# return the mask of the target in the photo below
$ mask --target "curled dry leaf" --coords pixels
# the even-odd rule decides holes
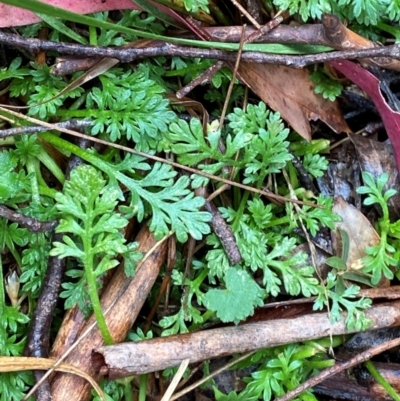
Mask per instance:
[[[353,206],[345,201],[341,196],[336,196],[334,200],[333,212],[337,214],[342,218],[341,222],[336,223],[336,228],[346,231],[349,236],[350,241],[349,246],[349,250],[347,263],[350,265],[365,256],[365,247],[375,246],[379,243],[380,239],[379,235],[365,216]],[[333,247],[337,249],[337,238],[333,237],[335,243]]]
[[[336,230],[340,229],[346,231],[349,237],[349,244],[348,257],[346,262],[347,266],[351,266],[355,267],[360,266],[359,261],[366,255],[365,248],[378,245],[381,238],[366,217],[358,210],[353,206],[345,201],[341,196],[335,196],[334,205],[332,211],[337,214],[342,218],[341,222],[336,223]],[[337,254],[341,253],[340,237],[338,239],[337,232],[332,232],[332,238],[333,246]],[[390,285],[390,281],[383,277],[377,286],[382,287],[386,287]]]
[[[309,72],[305,69],[300,70],[278,65],[267,65],[245,62],[241,62],[238,72],[238,77],[267,104],[275,111],[279,111],[283,119],[306,140],[311,140],[311,128],[308,120],[321,120],[325,123],[337,133],[351,131],[343,118],[337,103],[324,98],[320,95],[314,94],[314,85],[309,78]]]

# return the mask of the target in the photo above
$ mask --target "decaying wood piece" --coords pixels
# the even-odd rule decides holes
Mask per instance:
[[[103,311],[111,306],[110,311],[105,316],[108,327],[113,339],[117,343],[123,341],[141,309],[158,275],[159,269],[165,258],[166,252],[166,241],[163,241],[139,267],[133,278],[127,278],[122,265],[118,268],[101,298]],[[83,401],[90,398],[90,386],[82,379],[64,374],[57,374],[54,378],[51,385],[52,396],[54,401],[78,400]],[[90,355],[93,349],[104,344],[100,333],[96,326],[79,344],[64,361],[86,372],[93,377],[97,377],[92,366]],[[136,239],[140,244],[138,250],[145,255],[157,242],[144,225]],[[81,330],[81,334],[95,321],[92,316]]]
[[[346,330],[345,315],[337,323],[331,323],[327,313],[316,313],[289,319],[281,319],[232,327],[221,328],[131,343],[100,347],[95,350],[92,357],[96,371],[111,379],[125,377],[135,374],[141,374],[161,370],[178,365],[185,359],[190,359],[191,363],[235,353],[241,353],[258,349],[325,337],[331,334],[337,335],[355,332]],[[367,317],[372,320],[371,329],[375,328],[396,326],[400,324],[400,301],[374,306],[366,312]]]
[[[337,15],[325,14],[322,17],[322,24],[324,28],[324,34],[329,43],[337,50],[346,50],[363,49],[379,47],[382,46],[377,43],[371,41],[357,34],[344,26]],[[400,61],[385,57],[369,59],[371,58],[359,59],[365,66],[377,66],[381,68],[386,68],[400,71]]]
[[[356,399],[360,401],[374,401],[378,400],[383,401],[393,400],[384,389],[370,377],[367,377],[365,383],[363,380],[363,384],[359,384],[354,377],[350,377],[344,372],[330,377],[321,383],[314,387],[314,391],[318,394],[322,394],[334,398],[352,401]],[[387,363],[373,362],[379,372],[398,393],[400,390],[400,365]]]
[[[378,298],[393,299],[399,299],[400,297],[400,286],[396,285],[398,286],[393,286],[386,288],[375,288],[363,289],[359,292],[365,297],[374,299]]]
[[[295,44],[321,45],[331,47],[337,50],[345,50],[366,49],[380,47],[380,45],[361,36],[346,27],[340,20],[338,16],[330,14],[323,14],[321,20],[322,24],[306,24],[297,26],[285,25],[281,25],[261,35],[255,42],[264,43]],[[239,42],[241,34],[242,27],[238,26],[230,27],[207,27],[203,28],[212,39],[224,42]],[[386,57],[362,59],[363,63],[367,65],[373,65],[398,71],[400,71],[400,61]],[[246,27],[246,38],[255,32],[255,28],[251,27]]]
[[[52,347],[51,354],[51,358],[57,359],[61,357],[75,342],[78,339],[81,332],[86,323],[85,317],[82,311],[76,306],[68,310],[65,314],[63,320]]]

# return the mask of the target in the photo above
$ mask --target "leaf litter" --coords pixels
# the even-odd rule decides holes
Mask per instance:
[[[234,85],[231,96],[225,97],[217,90],[227,90],[231,76],[226,66],[207,77],[212,84],[207,90],[190,84],[196,73],[211,66],[206,60],[196,64],[177,58],[139,63],[131,69],[114,62],[97,72],[98,82],[56,78],[47,66],[28,65],[17,59],[0,71],[7,84],[5,100],[28,108],[27,114],[47,122],[87,118],[91,124],[88,132],[109,142],[109,149],[99,142],[89,151],[51,133],[18,137],[1,152],[5,181],[0,190],[3,204],[16,209],[12,225],[3,220],[2,244],[9,252],[2,262],[5,274],[15,262],[24,293],[37,300],[48,254],[69,260],[61,297],[68,299],[63,306],[67,310],[51,355],[64,358],[97,379],[111,372],[100,360],[90,359],[93,349],[122,340],[145,340],[143,347],[162,345],[179,354],[172,341],[191,338],[198,329],[208,350],[191,362],[224,355],[226,345],[238,335],[238,344],[230,352],[256,352],[240,363],[242,368],[253,368],[241,382],[241,388],[225,389],[226,395],[214,387],[216,399],[250,399],[279,397],[308,378],[313,369],[324,369],[334,363],[324,355],[327,348],[341,345],[334,339],[312,341],[328,335],[356,332],[370,327],[389,327],[397,318],[395,305],[384,313],[368,298],[362,297],[365,285],[388,286],[397,273],[399,226],[396,221],[397,174],[389,151],[381,143],[349,134],[359,123],[343,117],[337,97],[340,90],[322,75],[312,84],[308,71],[240,62],[237,76],[261,99],[239,108],[248,94],[240,85]],[[259,326],[245,325],[246,318],[258,319],[262,307],[271,302],[307,301],[313,299],[313,309],[325,312],[307,315],[298,311],[315,332],[307,337],[283,337],[263,351],[257,341],[240,346],[241,329],[250,339]],[[349,175],[349,183],[365,202],[356,209],[338,196],[331,202],[336,190],[321,191],[314,179],[324,178],[329,163],[340,163],[339,159],[328,160],[329,147],[323,144],[327,137],[333,144],[343,132],[351,135],[363,173],[363,187]],[[366,70],[345,60],[330,63],[367,92],[380,113],[398,163],[397,116],[388,86]],[[180,83],[164,76],[165,68],[173,70],[190,89],[206,93],[200,108],[218,113],[213,104],[224,104],[229,110],[223,127],[190,117],[188,107],[171,109],[164,93],[177,91]],[[13,272],[5,288],[14,301],[10,306],[1,290],[2,334],[7,345],[6,356],[21,355],[22,335],[20,326],[29,319],[24,300],[12,286],[17,277]],[[178,244],[175,253],[176,265],[171,272],[171,291],[155,311],[156,324],[144,332],[141,313],[146,313],[148,299],[153,299],[166,253],[165,242],[173,233],[181,244],[196,240],[193,252]],[[62,400],[66,392],[73,398],[90,399],[90,386],[74,376],[57,375],[49,388],[56,400]],[[322,277],[309,250],[320,229],[331,230],[333,255],[325,261],[332,269]],[[32,385],[31,377],[7,375],[0,393],[16,400]],[[33,217],[46,223],[61,219],[57,230],[65,235],[52,244],[44,233],[38,233],[22,223]],[[213,189],[218,216],[227,227],[220,232],[211,223],[210,209],[201,210],[208,200],[193,191],[206,186]],[[198,172],[191,176],[179,173],[172,165],[148,160],[142,153],[164,153]],[[272,196],[299,198],[301,207],[275,202],[245,190],[245,184]],[[170,9],[166,14],[203,39],[208,36],[197,26]],[[61,169],[71,154],[88,163],[73,170],[66,182]],[[104,46],[126,44],[100,29],[89,33]],[[171,377],[178,358],[170,356],[167,365],[150,365],[148,372],[167,368],[163,373]],[[134,11],[123,15],[137,29],[147,16]],[[142,155],[131,155],[113,149],[113,142],[135,147]],[[183,3],[199,20],[207,5]],[[104,388],[116,401],[121,387],[110,381]],[[369,47],[371,43],[343,31],[352,38],[354,47]],[[19,124],[3,111],[2,118],[8,130]],[[125,386],[146,393],[146,385],[132,381]],[[146,20],[155,33],[161,29],[149,15]],[[290,191],[280,175],[284,168],[290,180]],[[205,327],[228,322],[228,330]],[[106,8],[123,10],[125,5],[107,3]],[[130,360],[122,358],[117,369],[125,369]],[[30,15],[20,14],[21,22],[34,21]],[[61,343],[81,344],[73,351]],[[273,324],[290,327],[291,319]],[[378,318],[384,314],[394,317],[390,322]],[[86,13],[105,9],[95,8],[75,11]],[[84,318],[93,312],[95,316],[85,325]],[[46,20],[55,31],[63,27]],[[250,37],[258,38],[267,33],[266,29]],[[93,328],[95,319],[103,334]],[[309,247],[299,246],[306,237]],[[283,124],[282,117],[296,133]],[[10,13],[7,24],[14,24]],[[200,366],[207,373],[207,362]],[[315,399],[309,391],[305,396]]]

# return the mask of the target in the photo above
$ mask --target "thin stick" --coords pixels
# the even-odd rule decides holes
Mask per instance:
[[[186,359],[181,362],[181,363],[178,370],[175,375],[162,398],[161,401],[170,401],[172,395],[178,385],[180,380],[189,364],[190,360],[191,359]]]
[[[70,54],[76,56],[80,56],[109,57],[118,59],[122,62],[131,62],[138,59],[160,56],[171,56],[192,57],[209,58],[227,61],[236,61],[236,55],[234,51],[229,51],[210,49],[203,49],[191,47],[174,45],[169,43],[162,43],[156,46],[150,46],[143,48],[127,48],[99,47],[83,45],[70,44],[62,42],[55,42],[36,39],[27,39],[17,35],[4,33],[0,31],[0,43],[4,43],[10,46],[16,46],[34,51],[42,50],[51,51],[55,51],[61,54]],[[303,68],[308,65],[335,60],[348,59],[385,57],[400,60],[400,44],[390,46],[341,51],[296,56],[267,53],[263,53],[255,51],[245,51],[242,55],[242,60],[252,62],[285,65],[294,68]]]
[[[35,126],[16,127],[8,129],[0,130],[0,138],[6,138],[12,136],[27,134],[33,134],[48,131],[48,128],[43,126],[33,125]],[[77,120],[72,120],[59,123],[55,123],[56,126],[69,129],[74,129],[93,126],[93,122],[90,120],[84,119],[86,120]]]
[[[343,371],[368,360],[382,352],[400,345],[400,337],[395,339],[379,345],[359,354],[347,361],[336,364],[330,368],[326,369],[317,375],[311,378],[301,385],[294,390],[290,391],[283,396],[274,400],[276,401],[288,401],[296,397],[301,393],[306,390],[320,383],[329,377],[339,373],[339,372]]]
[[[196,87],[200,85],[203,85],[211,81],[212,77],[226,64],[222,61],[218,61],[215,63],[199,76],[180,89],[176,93],[176,98],[181,99],[184,97]]]
[[[231,2],[236,6],[234,7],[238,8],[243,15],[258,29],[262,28],[261,27],[259,23],[250,15],[244,7],[235,0],[231,0]]]
[[[55,220],[51,221],[41,221],[35,218],[28,216],[22,214],[0,204],[0,216],[14,222],[17,222],[20,226],[25,228],[34,233],[49,232],[53,231],[58,224],[58,221]]]
[[[173,401],[181,397],[185,394],[191,391],[204,383],[213,377],[222,372],[228,369],[236,364],[241,361],[252,355],[255,352],[253,351],[246,353],[236,359],[233,360],[221,367],[216,370],[205,377],[196,382],[177,393],[172,396],[169,401]]]
[[[232,78],[229,85],[226,97],[223,108],[221,114],[219,124],[219,129],[222,129],[226,113],[229,103],[236,77],[237,73],[240,63],[245,37],[245,33],[246,25],[243,25],[241,38],[240,41],[240,45],[233,71],[232,72]]]

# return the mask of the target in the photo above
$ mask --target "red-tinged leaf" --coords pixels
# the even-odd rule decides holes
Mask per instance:
[[[130,0],[92,0],[88,1],[76,0],[41,0],[42,2],[81,14],[86,14],[104,11],[115,10],[140,9]],[[39,17],[32,12],[16,7],[4,4],[0,4],[0,28],[7,27],[18,26],[36,23],[41,21]]]
[[[370,72],[357,64],[354,63],[347,60],[342,60],[340,61],[333,61],[329,63],[363,90],[371,99],[374,103],[381,117],[387,133],[393,147],[397,168],[400,172],[400,113],[393,110],[391,108],[387,103],[380,89],[380,81]]]
[[[142,7],[131,0],[93,0],[89,1],[75,0],[39,0],[45,3],[73,12],[80,14],[88,14],[105,11],[120,10],[141,10],[145,8],[149,12],[149,7],[153,9],[158,9],[159,13],[155,16],[171,24],[179,27],[183,27],[194,32],[199,37],[202,30],[189,22],[177,12],[162,4],[149,0],[146,1],[148,7]],[[42,20],[33,12],[5,4],[0,3],[0,28],[26,25],[36,23]],[[165,18],[160,18],[163,14]]]
[[[132,0],[137,6],[160,20],[172,25],[192,31],[199,39],[208,40],[203,31],[203,30],[194,23],[189,23],[187,19],[180,15],[179,13],[164,5],[155,1],[147,0]]]

